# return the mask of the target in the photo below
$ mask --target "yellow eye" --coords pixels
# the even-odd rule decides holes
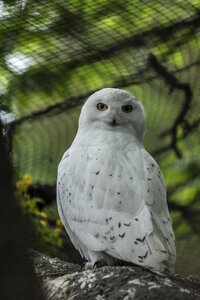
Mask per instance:
[[[98,103],[97,105],[97,109],[101,111],[104,111],[108,109],[108,106],[106,104],[102,103]]]
[[[129,113],[133,110],[133,106],[131,105],[123,105],[121,108],[123,112],[128,113]]]

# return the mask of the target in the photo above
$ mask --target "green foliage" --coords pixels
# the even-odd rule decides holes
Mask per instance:
[[[177,159],[173,153],[169,153],[162,161],[161,165],[164,175],[168,189],[168,199],[172,204],[172,208],[174,208],[174,212],[172,213],[172,217],[174,221],[174,226],[176,233],[176,238],[179,239],[187,238],[200,240],[200,233],[199,220],[200,206],[199,202],[200,192],[199,176],[200,172],[200,165],[199,156],[200,146],[196,142],[196,136],[191,135],[186,141],[179,142],[179,144],[184,150],[184,155],[182,159]],[[190,153],[192,148],[192,154]]]
[[[16,195],[17,201],[23,212],[30,221],[31,227],[31,239],[33,247],[39,250],[44,251],[47,253],[52,252],[57,253],[59,248],[63,247],[63,242],[61,234],[61,231],[63,227],[61,222],[54,210],[54,214],[52,215],[51,211],[47,209],[44,211],[39,210],[39,205],[44,201],[39,198],[31,198],[28,192],[28,188],[32,183],[32,176],[29,174],[25,174],[22,178],[16,182]]]

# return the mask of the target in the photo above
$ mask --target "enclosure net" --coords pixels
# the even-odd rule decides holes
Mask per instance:
[[[98,1],[94,4],[90,1],[47,1],[21,2],[17,5],[1,4],[1,20],[0,27],[1,49],[1,64],[0,68],[1,86],[1,100],[16,117],[16,121],[11,123],[15,162],[21,175],[28,171],[32,174],[35,181],[54,183],[56,174],[56,166],[64,150],[68,147],[74,136],[77,129],[77,120],[81,105],[88,95],[101,88],[110,86],[124,88],[134,93],[144,104],[147,117],[147,131],[145,143],[147,148],[159,154],[168,150],[173,144],[174,150],[178,152],[175,138],[182,138],[196,128],[198,124],[198,114],[199,104],[197,100],[199,85],[199,12],[200,5],[198,1],[160,1]]]
[[[55,185],[57,166],[64,152],[68,148],[76,133],[78,117],[82,105],[89,95],[99,89],[106,87],[116,87],[125,89],[131,92],[144,104],[147,121],[147,130],[144,143],[148,151],[154,155],[161,165],[168,185],[170,207],[177,213],[185,214],[185,219],[192,215],[189,222],[194,234],[199,234],[199,228],[196,219],[199,212],[198,197],[200,193],[198,178],[200,168],[199,151],[200,103],[198,99],[200,92],[199,52],[200,46],[200,4],[198,0],[135,1],[89,0],[63,0],[31,1],[0,1],[0,93],[1,109],[0,116],[4,123],[9,142],[9,146],[12,150],[17,178],[26,173],[32,174],[35,183]]]

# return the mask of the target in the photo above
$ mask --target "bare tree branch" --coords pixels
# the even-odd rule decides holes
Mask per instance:
[[[140,31],[132,36],[122,39],[115,41],[109,45],[106,45],[105,48],[97,48],[91,51],[91,45],[88,45],[84,51],[89,54],[83,56],[79,56],[79,57],[66,63],[65,66],[68,69],[72,70],[76,68],[89,63],[93,63],[100,60],[104,59],[108,59],[108,58],[113,56],[113,53],[126,49],[130,47],[139,48],[148,44],[148,41],[151,39],[155,40],[155,36],[160,41],[165,41],[169,39],[169,34],[173,34],[180,30],[180,27],[184,32],[182,35],[182,43],[186,43],[187,39],[191,39],[191,33],[193,33],[194,27],[199,27],[200,23],[199,13],[197,12],[192,19],[188,19],[182,20],[178,22],[170,23],[166,26],[160,27],[161,26],[156,26],[148,30]],[[179,39],[179,46],[181,45],[181,41]],[[188,29],[185,32],[184,29]]]
[[[95,89],[84,94],[81,94],[77,96],[72,96],[60,103],[60,102],[40,110],[24,116],[19,119],[16,120],[11,123],[10,124],[11,129],[22,124],[27,121],[40,117],[42,117],[47,114],[51,115],[52,114],[56,114],[67,110],[75,107],[82,104],[83,101],[93,93],[95,92]],[[147,82],[149,83],[159,77],[156,75],[144,76],[146,77],[142,78],[146,73],[146,67],[136,73],[121,77],[120,78],[115,80],[112,86],[112,87],[121,88],[127,87],[131,85],[138,85],[143,84]],[[180,70],[177,70],[173,73],[177,73],[197,65],[200,63],[199,61],[196,61],[195,63],[188,66]],[[167,149],[165,150],[168,150],[168,146]]]
[[[20,125],[27,121],[40,117],[41,117],[47,114],[51,115],[51,114],[55,115],[56,114],[67,110],[78,106],[82,104],[84,100],[88,98],[91,94],[95,92],[97,90],[91,90],[84,94],[81,94],[77,96],[72,96],[67,99],[63,102],[54,104],[40,110],[24,116],[10,123],[11,130],[15,127]],[[121,78],[116,80],[112,86],[113,87],[122,87],[132,85],[138,85],[148,81],[150,82],[156,78],[156,76],[149,76],[149,77],[142,80],[140,80],[137,78],[145,74],[145,72],[146,68],[135,74],[131,75],[125,78]]]
[[[190,85],[187,83],[182,83],[172,74],[162,65],[161,65],[156,57],[152,54],[150,54],[148,58],[148,63],[155,71],[166,83],[169,87],[170,88],[170,92],[172,92],[176,89],[181,90],[183,91],[185,95],[184,100],[181,111],[180,112],[177,116],[174,122],[170,128],[162,133],[161,133],[160,137],[162,138],[166,136],[167,135],[171,135],[171,141],[170,145],[163,148],[157,150],[157,154],[163,152],[172,148],[180,159],[182,155],[179,149],[178,150],[177,139],[178,139],[177,134],[178,126],[180,125],[184,125],[186,122],[185,118],[190,108],[190,107],[192,100],[193,95],[192,92]]]
[[[184,220],[187,222],[191,229],[193,233],[198,234],[196,235],[200,236],[199,226],[200,225],[195,222],[195,215],[198,219],[198,217],[200,213],[200,209],[195,208],[189,205],[181,205],[174,201],[172,201],[168,200],[169,209],[175,211],[177,211],[181,212],[182,215]]]

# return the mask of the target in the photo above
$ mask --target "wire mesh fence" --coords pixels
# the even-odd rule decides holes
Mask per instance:
[[[200,193],[198,178],[200,167],[199,156],[200,92],[199,76],[200,22],[200,4],[198,0],[154,1],[117,1],[99,0],[94,2],[89,0],[77,1],[53,0],[49,1],[0,1],[0,87],[1,119],[5,120],[5,112],[12,113],[5,126],[13,155],[17,178],[26,173],[32,174],[35,183],[55,185],[57,165],[63,153],[73,140],[76,132],[79,113],[82,105],[89,95],[95,91],[104,87],[114,87],[123,88],[131,92],[144,104],[147,121],[147,132],[145,138],[145,147],[159,160],[168,184],[170,206],[174,211],[177,228],[182,232],[182,220],[179,215],[184,216],[186,224],[184,234],[189,236],[191,231],[199,236],[197,217],[199,210],[198,197]]]

